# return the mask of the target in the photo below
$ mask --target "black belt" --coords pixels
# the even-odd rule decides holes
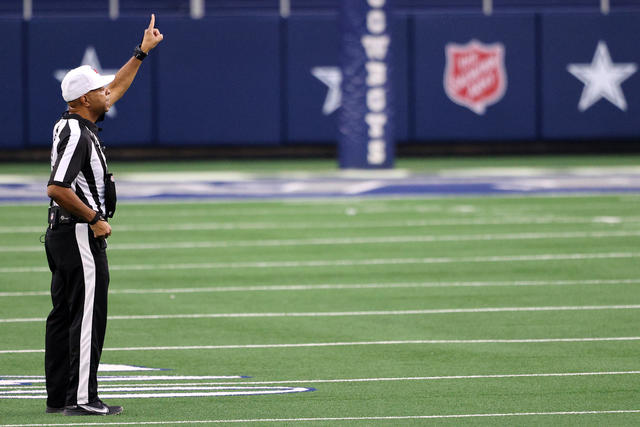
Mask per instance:
[[[58,207],[59,209],[59,223],[61,224],[72,223],[83,222],[85,221],[81,221],[76,217],[72,215],[62,207]]]

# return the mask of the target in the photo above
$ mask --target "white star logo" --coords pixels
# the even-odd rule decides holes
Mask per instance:
[[[341,86],[342,80],[342,73],[339,67],[324,66],[326,67],[314,67],[311,71],[312,75],[318,79],[328,87],[328,90],[322,110],[324,115],[329,115],[336,111],[341,106],[342,96]]]
[[[99,73],[103,75],[109,75],[117,73],[118,69],[102,69],[96,50],[93,46],[88,46],[85,51],[82,59],[80,65],[89,65]],[[61,83],[66,73],[71,69],[60,69],[54,71],[54,77]],[[106,114],[107,117],[113,118],[117,116],[117,111],[115,106],[111,106],[109,110]]]
[[[584,112],[601,99],[604,98],[623,111],[627,111],[627,103],[623,92],[621,88],[622,83],[637,71],[637,64],[633,63],[621,63],[617,64],[613,63],[606,43],[601,40],[598,44],[593,58],[591,64],[569,64],[566,69],[585,85],[578,106],[579,111]]]

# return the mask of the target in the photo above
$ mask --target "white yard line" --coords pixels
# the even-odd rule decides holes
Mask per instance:
[[[574,343],[609,342],[640,341],[640,337],[588,337],[586,338],[550,338],[528,339],[475,339],[471,340],[451,339],[425,340],[398,340],[376,341],[344,342],[304,343],[226,345],[168,346],[124,347],[106,348],[102,351],[174,351],[207,350],[246,349],[270,349],[291,348],[338,347],[384,345],[435,345],[458,344],[464,345],[485,344],[528,344],[551,343]],[[11,354],[44,353],[44,349],[21,349],[17,350],[0,350],[0,354]]]
[[[162,390],[159,392],[145,393],[126,391],[114,394],[108,393],[100,395],[103,399],[129,399],[133,398],[137,399],[146,398],[183,398],[206,397],[239,396],[248,396],[278,394],[284,394],[313,391],[306,388],[299,387],[295,388],[289,387],[248,387],[244,388],[232,387],[215,387],[211,388],[197,388],[192,391],[188,389],[182,389],[185,391],[176,391]],[[35,392],[30,394],[0,395],[0,399],[36,399],[40,400],[48,398],[46,392],[39,393]]]
[[[569,217],[549,216],[527,217],[514,216],[516,217],[500,217],[488,219],[456,219],[434,220],[404,220],[370,221],[345,220],[336,222],[276,222],[234,223],[217,222],[156,224],[129,224],[115,225],[114,229],[118,232],[189,231],[216,230],[240,230],[319,229],[388,228],[449,226],[481,226],[486,225],[571,224],[611,223],[615,224],[640,222],[640,217]],[[46,231],[46,224],[32,226],[0,226],[0,234],[39,233]]]
[[[516,287],[539,286],[569,286],[592,285],[619,285],[640,284],[640,279],[620,279],[602,280],[594,279],[592,280],[550,280],[528,281],[505,281],[493,282],[489,281],[457,282],[423,282],[389,283],[339,284],[286,285],[264,285],[228,286],[193,288],[165,288],[143,289],[110,289],[108,294],[138,294],[142,295],[155,294],[175,294],[229,292],[313,291],[324,290],[383,289],[424,288],[473,287]],[[22,292],[0,292],[0,297],[11,297],[50,296],[50,291],[26,291]]]
[[[144,390],[147,388],[152,389],[159,386],[190,387],[204,386],[255,385],[292,384],[346,383],[363,382],[387,382],[410,381],[429,381],[452,380],[479,379],[498,379],[521,378],[569,377],[608,376],[639,375],[640,371],[613,371],[611,372],[584,372],[550,373],[510,374],[461,375],[441,376],[376,378],[323,379],[297,380],[259,381],[225,382],[171,383],[154,384],[143,383],[137,384],[127,384],[128,387],[135,387]],[[112,384],[107,384],[99,388],[110,391],[118,389],[124,385]],[[30,393],[37,389],[46,390],[40,386],[34,386],[25,392]],[[101,383],[103,378],[98,378]]]
[[[171,382],[187,378],[192,380],[207,379],[207,377],[190,377],[170,376],[158,377],[152,376],[145,379],[146,383],[132,384],[112,384],[100,385],[100,390],[111,392],[118,391],[147,391],[170,390],[188,390],[184,387],[191,387],[193,390],[226,386],[244,387],[250,385],[301,384],[351,383],[374,382],[428,381],[453,380],[484,379],[536,378],[557,377],[621,376],[628,375],[639,375],[640,371],[606,371],[604,372],[581,372],[547,373],[458,375],[401,377],[354,378],[340,379],[315,379],[295,380],[216,382],[177,383]],[[21,386],[17,391],[15,383],[0,390],[0,395],[15,394],[28,394],[47,391],[41,386]],[[99,382],[103,383],[108,381],[125,383],[138,380],[125,377],[98,377]],[[45,384],[44,376],[37,379],[16,377],[17,381]],[[164,381],[159,384],[153,381]]]
[[[640,309],[640,305],[602,305],[600,306],[550,306],[528,307],[495,307],[473,308],[438,309],[398,310],[358,311],[324,312],[277,312],[255,313],[220,313],[145,315],[118,315],[108,316],[109,321],[124,320],[156,320],[179,319],[236,318],[277,318],[300,317],[343,317],[366,316],[395,316],[441,314],[497,313],[512,312],[538,312],[561,311],[583,311],[606,310],[631,310]],[[0,319],[0,323],[23,323],[44,322],[47,318],[6,318]]]
[[[520,262],[533,261],[584,260],[601,259],[615,259],[636,258],[640,257],[640,252],[613,252],[611,253],[581,253],[499,256],[464,257],[404,258],[393,258],[350,260],[321,260],[299,261],[267,261],[245,262],[215,263],[167,264],[146,264],[116,265],[110,266],[110,271],[144,271],[210,269],[282,268],[321,267],[338,267],[390,265],[427,264],[458,263]],[[8,267],[0,268],[0,273],[49,273],[48,267],[40,266],[30,267]]]
[[[293,418],[235,419],[211,420],[190,420],[156,421],[118,422],[67,423],[61,424],[5,424],[0,427],[47,427],[70,426],[103,425],[170,425],[193,424],[238,423],[273,423],[316,422],[359,421],[384,421],[430,419],[451,419],[484,418],[524,417],[547,416],[603,415],[630,414],[640,413],[640,409],[634,410],[594,410],[572,411],[537,412],[493,413],[457,414],[417,415],[395,416],[346,417]]]
[[[200,380],[219,380],[242,379],[247,377],[237,376],[184,376],[156,375],[118,376],[106,375],[108,376],[99,375],[98,377],[101,382],[128,382],[141,381],[145,382],[156,381],[168,381],[187,380],[191,381]],[[44,376],[29,376],[7,375],[2,375],[0,378],[12,381],[27,381],[31,383],[45,383],[46,381]]]
[[[640,371],[614,371],[612,372],[588,372],[566,373],[542,373],[520,374],[500,374],[478,375],[431,376],[419,377],[372,378],[333,379],[320,379],[302,380],[280,381],[271,381],[265,382],[261,381],[247,382],[242,382],[242,384],[251,385],[276,384],[287,384],[306,383],[310,384],[325,383],[342,383],[365,382],[385,382],[408,381],[422,381],[445,380],[478,379],[493,379],[516,378],[549,377],[566,377],[589,376],[631,375],[639,375]],[[231,384],[239,384],[237,383],[228,383]],[[224,383],[216,383],[221,385]]]
[[[413,243],[447,242],[486,241],[519,240],[556,239],[588,239],[619,237],[640,237],[640,231],[580,231],[576,232],[517,233],[462,235],[423,235],[371,237],[323,238],[283,239],[258,240],[179,242],[114,244],[109,247],[110,251],[119,250],[162,250],[185,249],[202,249],[240,247],[270,247],[293,246],[339,245],[378,244]],[[41,245],[33,246],[0,246],[0,252],[41,252],[45,249]]]

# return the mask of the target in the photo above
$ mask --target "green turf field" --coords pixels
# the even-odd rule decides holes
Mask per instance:
[[[611,167],[636,166],[640,163],[640,154],[612,154],[610,155],[586,155],[524,156],[476,157],[397,158],[396,168],[405,169],[415,172],[438,172],[446,169],[512,167],[534,167],[560,170],[569,167],[590,167],[607,166]],[[336,170],[337,164],[335,160],[321,159],[304,159],[302,160],[189,160],[142,162],[134,161],[122,162],[109,162],[110,169],[115,173],[173,171],[224,171],[268,173],[279,173],[285,171],[332,172]],[[34,174],[48,176],[51,166],[46,162],[17,162],[15,163],[0,163],[0,174]]]
[[[104,399],[125,406],[119,417],[83,419],[44,414],[44,399],[0,399],[0,425],[42,425],[70,423],[161,424],[226,421],[252,425],[259,420],[269,425],[640,425],[640,249],[640,194],[619,195],[399,198],[143,203],[120,203],[108,249],[111,269],[110,317],[102,362],[171,370],[137,373],[115,372],[102,375],[185,376],[194,378],[101,382],[101,394],[138,393],[251,392],[299,387],[316,391],[260,395]],[[43,375],[44,319],[50,308],[45,254],[38,237],[44,232],[45,205],[0,205],[0,377]],[[0,384],[0,394],[37,393],[43,386],[13,386]],[[248,376],[252,378],[212,379],[207,376]],[[409,168],[429,170],[429,165],[410,164]],[[317,162],[315,169],[329,168],[328,162]],[[4,173],[19,172],[6,166]]]

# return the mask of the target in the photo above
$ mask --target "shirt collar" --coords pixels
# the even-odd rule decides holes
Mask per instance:
[[[72,114],[67,111],[65,111],[62,116],[65,119],[75,119],[82,123],[82,124],[95,134],[97,135],[97,134],[101,129],[94,123],[89,120],[88,120],[77,114]]]

